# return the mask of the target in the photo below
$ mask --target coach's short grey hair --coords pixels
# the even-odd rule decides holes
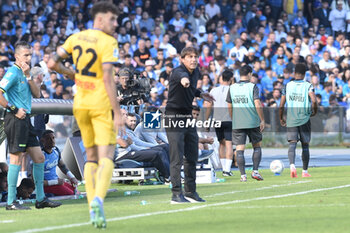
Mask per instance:
[[[35,78],[39,76],[39,75],[44,73],[43,69],[40,67],[36,66],[32,68],[31,69],[31,75]]]

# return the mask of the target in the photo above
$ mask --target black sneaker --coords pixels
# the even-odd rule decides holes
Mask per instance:
[[[197,192],[193,192],[195,193],[187,193],[186,192],[185,197],[189,202],[194,203],[198,203],[205,202],[205,200],[200,197],[199,196]]]
[[[186,199],[185,198],[183,194],[182,193],[178,195],[173,194],[171,201],[171,204],[182,204],[189,203],[191,202]]]
[[[61,204],[60,202],[56,202],[49,200],[46,196],[42,201],[38,202],[39,201],[36,201],[35,206],[38,210],[39,209],[48,207],[53,208],[59,207]]]
[[[24,206],[16,202],[11,203],[13,204],[7,205],[6,203],[6,210],[30,210],[31,208],[27,206]]]
[[[233,174],[234,173],[230,172],[223,171],[222,175],[226,177],[233,176]]]

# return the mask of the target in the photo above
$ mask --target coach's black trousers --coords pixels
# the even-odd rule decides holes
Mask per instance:
[[[182,163],[184,166],[185,183],[184,187],[186,193],[192,193],[196,191],[196,165],[198,157],[198,137],[196,128],[191,127],[187,128],[171,127],[173,128],[166,128],[166,131],[169,143],[170,157],[170,174],[172,186],[172,190],[173,194],[177,195],[182,193],[181,180],[181,169]],[[182,119],[178,120],[181,121]]]

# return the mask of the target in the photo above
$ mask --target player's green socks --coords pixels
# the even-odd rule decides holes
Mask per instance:
[[[38,202],[42,201],[45,197],[44,189],[43,185],[44,181],[44,163],[33,163],[33,174],[36,190],[36,199]]]
[[[7,179],[8,183],[8,197],[7,204],[9,205],[13,203],[16,199],[16,188],[18,177],[19,172],[22,166],[10,164],[9,167]]]
[[[96,193],[95,195],[103,200],[105,197],[108,189],[110,185],[114,167],[114,164],[112,160],[108,158],[103,158],[99,160],[99,164],[96,175]]]

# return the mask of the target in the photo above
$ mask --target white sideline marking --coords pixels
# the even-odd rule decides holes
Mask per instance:
[[[259,200],[264,200],[282,198],[286,197],[302,195],[317,192],[325,191],[329,190],[340,189],[350,187],[350,183],[349,185],[345,185],[332,187],[298,192],[285,194],[271,196],[251,198],[252,199],[237,200],[217,203],[201,205],[197,205],[192,207],[174,210],[162,211],[153,212],[127,216],[108,219],[107,218],[107,222],[119,221],[123,220],[132,219],[151,216],[158,215],[167,214],[190,211],[204,208],[211,207],[221,206],[231,204],[242,203]],[[32,229],[21,231],[16,232],[18,233],[30,233],[47,231],[58,230],[67,228],[78,227],[92,224],[89,221],[84,223],[79,223],[64,225],[48,227]]]
[[[204,196],[205,198],[209,198],[218,196],[222,196],[224,195],[238,193],[250,191],[257,191],[262,190],[275,188],[280,187],[288,186],[298,184],[309,183],[313,181],[309,180],[308,181],[304,181],[290,182],[286,184],[276,185],[267,186],[259,188],[252,189],[248,190],[244,190],[234,191],[218,193],[210,195]]]
[[[16,221],[12,220],[0,220],[0,224],[3,223],[12,223]]]
[[[274,208],[297,208],[322,207],[347,207],[350,205],[348,204],[343,203],[339,204],[319,204],[301,205],[277,205],[259,206],[243,206],[227,207],[223,207],[220,209],[260,209],[265,208],[263,209]]]

